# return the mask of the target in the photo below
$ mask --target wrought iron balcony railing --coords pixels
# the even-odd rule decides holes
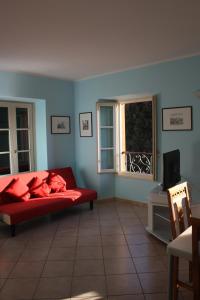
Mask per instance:
[[[122,152],[125,156],[126,172],[134,173],[147,174],[152,174],[152,153],[140,152],[127,152]]]

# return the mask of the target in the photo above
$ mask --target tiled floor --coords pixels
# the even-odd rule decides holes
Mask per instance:
[[[93,212],[89,210],[89,204],[82,205],[50,217],[44,217],[17,227],[17,234],[15,238],[10,238],[8,228],[4,225],[0,224],[0,300],[57,299],[61,300],[68,299],[85,299],[96,300],[100,299],[111,300],[167,300],[167,260],[165,246],[145,232],[145,227],[147,220],[147,207],[139,207],[130,202],[118,200],[114,201],[96,201]],[[181,266],[182,276],[187,276],[188,265],[182,261]],[[192,299],[190,293],[180,292],[180,300]]]

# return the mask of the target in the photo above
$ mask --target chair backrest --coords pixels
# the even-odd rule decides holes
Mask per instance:
[[[191,225],[191,215],[190,202],[191,200],[187,182],[186,182],[179,184],[167,190],[168,197],[168,201],[170,213],[170,217],[172,234],[173,239],[174,239],[181,233]]]

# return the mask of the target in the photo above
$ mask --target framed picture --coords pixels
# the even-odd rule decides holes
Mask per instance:
[[[70,117],[68,116],[51,116],[51,133],[54,134],[69,134],[71,133],[70,122]]]
[[[93,133],[92,132],[92,112],[83,112],[85,113],[80,113],[79,116],[80,135],[82,137],[92,137]]]
[[[163,108],[162,111],[162,130],[165,131],[175,131],[188,130],[192,130],[192,106],[184,106],[186,107],[181,107]]]

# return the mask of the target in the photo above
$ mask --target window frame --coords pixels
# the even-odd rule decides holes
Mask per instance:
[[[156,154],[156,96],[144,96],[146,97],[129,98],[131,99],[124,100],[120,100],[118,101],[119,105],[119,117],[118,115],[119,122],[118,126],[119,134],[119,148],[118,163],[119,169],[118,167],[117,175],[120,176],[128,177],[138,179],[143,179],[153,181],[157,180],[156,179],[156,159],[157,161]],[[123,148],[125,143],[125,136],[121,133],[124,128],[125,123],[123,122],[122,124],[122,105],[124,108],[125,104],[144,102],[148,102],[151,101],[152,103],[152,157],[153,161],[152,166],[152,174],[133,173],[122,170],[122,162],[119,161],[123,161],[125,160],[121,157],[124,150]],[[125,167],[125,162],[124,165]]]
[[[121,97],[117,100],[103,100],[98,101],[96,106],[97,110],[97,173],[114,173],[118,176],[122,176],[137,179],[143,179],[152,181],[156,180],[156,159],[157,161],[156,152],[156,96],[142,96],[140,97],[134,97],[126,98]],[[152,166],[152,174],[147,174],[133,173],[125,171],[125,168],[122,168],[122,164],[121,161],[123,161],[122,157],[124,138],[122,135],[122,128],[124,129],[125,122],[122,123],[122,106],[125,107],[125,104],[132,103],[141,102],[145,102],[150,100],[152,103],[152,157],[153,161]],[[101,150],[100,144],[101,139],[100,109],[103,106],[109,106],[113,107],[113,138],[114,144],[113,146],[114,150],[113,163],[114,169],[101,169]],[[123,163],[125,167],[125,163],[123,162]]]
[[[8,109],[8,125],[9,127],[5,130],[8,130],[9,134],[9,151],[6,151],[9,153],[10,163],[10,173],[8,174],[4,174],[0,175],[1,176],[5,176],[19,173],[23,173],[30,172],[35,170],[35,148],[34,144],[35,138],[34,113],[34,105],[31,103],[19,102],[9,101],[5,101],[1,100],[0,102],[0,106],[3,107],[7,107]],[[27,109],[28,117],[28,127],[26,128],[17,128],[16,119],[16,109],[19,108],[25,108]],[[17,133],[18,131],[22,131],[27,129],[28,133],[28,150],[18,150],[17,141]],[[20,153],[25,153],[28,152],[29,156],[29,171],[19,172],[18,157],[16,160],[16,156]]]
[[[117,132],[116,128],[117,108],[117,102],[114,100],[107,100],[109,101],[101,102],[97,102],[96,109],[97,107],[97,173],[115,173],[116,171],[116,158],[115,160],[116,155],[117,135],[116,137]],[[100,111],[101,107],[105,107],[104,106],[113,108],[113,126],[101,126],[100,121]],[[101,147],[101,129],[104,128],[113,128],[113,147]],[[106,151],[109,150],[113,150],[113,168],[101,169],[101,152],[102,150]]]

